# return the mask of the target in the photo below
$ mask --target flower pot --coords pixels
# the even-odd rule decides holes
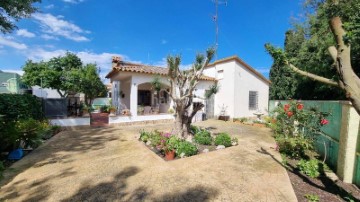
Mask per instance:
[[[18,160],[22,158],[23,156],[23,150],[21,149],[16,149],[12,151],[8,154],[8,159],[11,160]]]
[[[175,151],[173,150],[171,151],[169,151],[165,152],[165,159],[168,160],[173,160],[175,157]]]

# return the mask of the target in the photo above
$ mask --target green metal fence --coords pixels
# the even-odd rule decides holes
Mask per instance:
[[[318,153],[324,157],[326,152],[326,163],[336,172],[337,167],[339,148],[339,143],[341,127],[342,113],[342,108],[343,106],[341,101],[301,101],[304,105],[304,107],[308,109],[312,107],[316,108],[319,111],[324,112],[328,112],[331,114],[327,118],[330,123],[322,127],[323,135],[318,136],[317,140],[315,144],[315,148]],[[270,100],[269,103],[269,109],[270,113],[275,108],[278,103],[284,104],[289,101],[280,101]],[[360,157],[358,156],[358,171],[360,167]],[[358,182],[360,182],[360,170],[357,173],[358,178]],[[357,148],[360,150],[360,147]]]
[[[358,186],[360,186],[360,129],[359,127],[358,137],[357,146],[356,157],[356,161],[355,165],[356,165],[354,172],[354,183]]]

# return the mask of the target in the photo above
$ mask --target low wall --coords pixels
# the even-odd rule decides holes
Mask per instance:
[[[174,120],[174,115],[170,114],[160,114],[156,115],[152,115],[134,116],[110,116],[109,119],[109,124],[116,124],[122,123],[139,122],[149,121],[162,120]]]
[[[90,119],[89,117],[87,118],[73,118],[55,119],[50,119],[50,123],[53,125],[56,125],[64,127],[73,126],[90,126]]]

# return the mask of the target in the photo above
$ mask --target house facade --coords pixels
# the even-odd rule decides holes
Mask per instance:
[[[193,103],[202,102],[205,106],[194,119],[201,119],[202,114],[206,114],[208,118],[216,117],[222,115],[226,115],[232,118],[243,117],[252,117],[257,112],[266,113],[268,106],[269,81],[259,73],[237,57],[233,56],[225,59],[215,61],[207,66],[194,92],[196,96]],[[112,57],[112,70],[107,74],[106,78],[110,79],[112,85],[111,90],[112,103],[117,109],[118,117],[111,120],[115,123],[118,118],[118,122],[122,122],[129,117],[135,121],[140,121],[150,119],[165,119],[174,118],[171,114],[173,103],[168,93],[169,85],[167,78],[168,69],[164,68],[140,64],[135,64],[124,61],[119,57]],[[205,99],[205,93],[216,81],[220,87],[219,93],[208,99]],[[156,91],[151,84],[156,76],[162,84],[160,91]]]
[[[270,81],[238,57],[236,56],[232,56],[214,62],[208,65],[204,71],[204,75],[216,78],[217,82],[220,87],[219,91],[214,98],[214,116],[226,115],[232,118],[248,117],[252,117],[259,113],[262,114],[267,114],[268,109],[269,89]]]
[[[150,119],[149,116],[153,119],[173,119],[172,110],[173,112],[173,103],[168,93],[169,85],[167,78],[168,69],[166,68],[152,66],[140,64],[135,64],[123,61],[120,57],[113,57],[112,62],[112,69],[105,77],[110,79],[112,85],[111,92],[112,104],[116,106],[118,115],[130,116],[132,120],[137,120],[142,121]],[[215,79],[211,77],[203,76],[200,81],[194,94],[199,98],[194,101],[205,103],[205,100],[200,98],[204,97],[205,90],[215,83]],[[157,77],[162,84],[160,91],[156,91],[152,86],[152,81]],[[125,117],[118,117],[119,121],[120,122],[124,121]]]
[[[4,72],[0,70],[0,93],[5,93],[20,94],[27,93],[29,92],[29,88],[21,81],[21,77],[19,74],[11,72]]]

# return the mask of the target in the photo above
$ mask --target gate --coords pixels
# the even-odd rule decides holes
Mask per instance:
[[[49,118],[56,117],[66,117],[67,115],[67,103],[66,98],[55,98],[53,99],[43,99],[43,109],[45,116],[45,117]]]
[[[206,110],[205,108],[206,112],[205,110],[206,114],[206,118],[209,119],[214,118],[214,95],[210,96],[212,97],[206,99]]]

